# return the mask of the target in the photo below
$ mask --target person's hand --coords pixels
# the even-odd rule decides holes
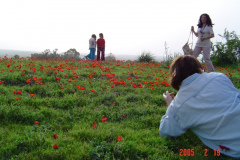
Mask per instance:
[[[203,37],[199,38],[202,40],[200,41],[203,41],[207,39],[208,38]]]
[[[194,26],[191,26],[191,31],[194,32]]]
[[[173,93],[169,93],[167,90],[164,94],[163,92],[163,97],[168,106],[169,106],[172,101],[174,98],[174,93],[172,92]]]

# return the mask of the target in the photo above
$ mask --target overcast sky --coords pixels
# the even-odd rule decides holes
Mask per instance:
[[[88,46],[89,40],[92,34],[96,34],[103,33],[106,43],[106,53],[112,53],[116,55],[123,54],[130,54],[138,55],[144,51],[148,51],[155,55],[164,55],[164,42],[167,42],[169,49],[169,53],[175,53],[182,52],[182,47],[187,41],[190,31],[191,26],[194,25],[196,30],[199,18],[202,13],[208,13],[215,24],[213,28],[216,37],[210,40],[214,42],[223,40],[217,34],[223,34],[225,27],[230,31],[236,31],[239,36],[240,32],[240,12],[239,8],[240,4],[240,0],[203,0],[199,1],[191,0],[168,0],[164,1],[160,0],[123,0],[119,1],[113,0],[0,0],[0,49],[7,49],[33,51],[37,51],[41,52],[47,49],[54,50],[56,47],[60,52],[64,52],[71,48],[75,48],[82,55],[89,52]],[[194,44],[196,41],[196,37],[194,37]]]

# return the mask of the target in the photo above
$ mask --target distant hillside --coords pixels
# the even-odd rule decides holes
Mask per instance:
[[[12,50],[0,49],[0,57],[2,57],[3,58],[6,54],[8,58],[11,57],[12,57],[17,54],[18,55],[21,57],[31,57],[31,54],[35,53],[39,53],[41,52],[33,51],[28,51]],[[114,54],[114,56],[115,56],[117,60],[137,60],[137,59],[139,55],[135,54],[137,55],[133,55],[129,54],[131,55],[126,54],[122,55]],[[154,54],[154,58],[158,61],[162,61],[163,59],[163,57],[159,56],[155,56]],[[80,58],[84,58],[88,53],[80,53]],[[104,55],[107,56],[108,56],[108,54]]]
[[[3,56],[7,55],[7,57],[11,57],[17,54],[18,55],[21,57],[24,57],[29,56],[30,57],[32,53],[38,53],[34,51],[26,51],[12,50],[0,49],[0,57],[5,57]]]

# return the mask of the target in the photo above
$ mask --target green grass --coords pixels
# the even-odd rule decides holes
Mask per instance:
[[[159,134],[159,125],[161,118],[166,113],[166,105],[162,97],[162,93],[166,90],[177,93],[170,86],[166,87],[160,82],[167,81],[169,76],[167,64],[151,63],[129,63],[121,61],[109,62],[99,62],[77,61],[73,60],[67,61],[48,61],[29,59],[30,60],[21,59],[17,60],[11,59],[0,59],[0,81],[4,81],[0,86],[0,151],[1,159],[54,159],[58,160],[65,159],[156,159],[232,159],[222,155],[220,157],[214,156],[214,151],[205,146],[198,138],[197,136],[190,131],[176,138],[168,139],[162,139]],[[227,74],[237,88],[240,88],[239,81],[239,69],[231,65],[232,69],[216,67],[216,70]],[[180,156],[180,149],[194,149],[194,156]],[[41,78],[43,85],[36,82],[33,77]],[[206,148],[208,151],[208,156],[203,156]],[[23,92],[20,94],[14,94],[14,90]],[[117,141],[119,135],[122,137],[122,141]],[[58,149],[53,148],[54,143],[58,145]],[[53,134],[57,134],[57,139],[53,139]],[[107,117],[107,121],[101,122],[104,117]],[[32,80],[28,83],[25,81],[30,78]],[[98,126],[93,128],[94,121]],[[40,70],[40,66],[44,66],[44,70]],[[55,77],[61,78],[56,82]],[[35,67],[37,71],[31,71]],[[34,94],[32,98],[29,93]],[[35,121],[40,122],[35,125]],[[6,64],[10,64],[9,68]],[[84,90],[80,89],[84,86]]]

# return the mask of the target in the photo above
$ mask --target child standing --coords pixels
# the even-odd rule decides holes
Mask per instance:
[[[101,32],[99,35],[100,38],[97,40],[97,61],[100,61],[100,51],[101,53],[101,61],[105,61],[105,54],[104,56],[105,48],[105,41],[103,37],[103,35]]]

